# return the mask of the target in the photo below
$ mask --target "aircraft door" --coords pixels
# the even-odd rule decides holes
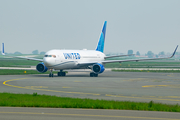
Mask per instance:
[[[59,55],[56,55],[56,59],[55,62],[58,63],[60,62],[60,58]]]

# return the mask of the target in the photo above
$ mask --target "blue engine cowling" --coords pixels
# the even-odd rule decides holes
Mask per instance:
[[[42,61],[41,63],[40,63],[36,66],[36,70],[39,72],[43,73],[47,71],[48,69],[44,64]]]
[[[92,68],[93,72],[97,73],[98,74],[104,72],[105,69],[103,65],[99,63],[95,64],[94,64]]]

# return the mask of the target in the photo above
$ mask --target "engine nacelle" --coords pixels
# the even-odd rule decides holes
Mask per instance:
[[[97,73],[98,74],[104,72],[105,69],[103,65],[99,63],[95,64],[94,64],[92,68],[93,72]]]
[[[36,70],[41,73],[43,73],[47,71],[48,69],[44,64],[42,61],[41,63],[40,63],[36,66]]]

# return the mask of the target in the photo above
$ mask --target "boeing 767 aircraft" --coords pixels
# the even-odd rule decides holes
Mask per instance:
[[[127,55],[107,56],[103,53],[104,49],[105,37],[106,31],[106,27],[107,21],[105,21],[102,30],[97,46],[95,50],[64,50],[54,49],[47,52],[45,54],[43,59],[39,59],[23,57],[13,56],[11,57],[21,58],[29,60],[41,61],[40,62],[36,67],[37,71],[43,73],[47,71],[47,70],[51,70],[50,71],[49,77],[53,77],[53,75],[52,71],[55,70],[60,70],[60,72],[58,72],[58,76],[66,76],[66,73],[62,71],[64,70],[71,69],[90,69],[93,71],[90,73],[90,77],[96,77],[99,75],[97,74],[103,73],[105,69],[104,66],[105,64],[110,63],[117,62],[121,63],[122,62],[135,61],[154,60],[161,59],[165,59],[172,58],[174,55],[178,47],[178,45],[176,48],[172,55],[173,56],[161,58],[140,59],[118,60],[105,60],[108,58],[118,57],[125,56],[129,56]],[[4,43],[2,43],[2,54],[5,55],[4,48]]]

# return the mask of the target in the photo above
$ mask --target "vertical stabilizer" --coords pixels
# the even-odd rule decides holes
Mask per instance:
[[[103,52],[104,50],[104,44],[105,40],[106,28],[107,21],[105,21],[104,24],[102,31],[100,35],[100,37],[97,45],[96,50],[97,51]]]
[[[4,54],[5,56],[4,49],[4,43],[2,43],[2,52],[1,50],[3,56]]]

